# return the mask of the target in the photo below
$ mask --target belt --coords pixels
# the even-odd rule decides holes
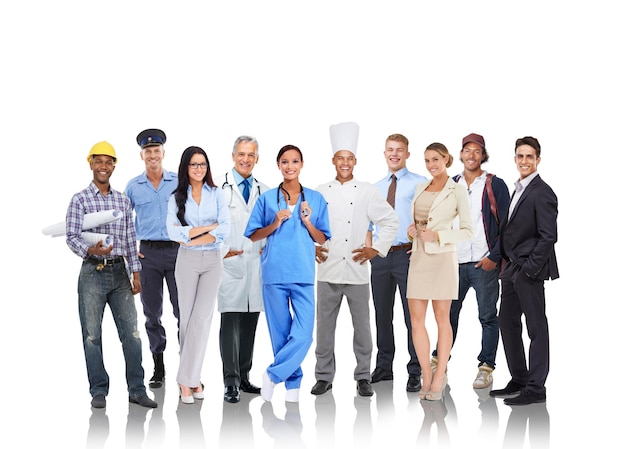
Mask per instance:
[[[118,256],[120,257],[108,258],[100,259],[91,257],[85,258],[84,261],[95,265],[100,265],[103,267],[107,265],[109,265],[119,263],[124,263],[124,257]]]
[[[408,250],[412,248],[412,244],[410,243],[405,243],[399,245],[391,246],[389,250],[389,253],[396,251]]]
[[[179,247],[179,243],[177,242],[166,240],[168,241],[159,241],[145,240],[141,240],[141,244],[154,248],[172,248]]]

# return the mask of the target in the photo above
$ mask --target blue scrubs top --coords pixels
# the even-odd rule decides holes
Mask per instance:
[[[290,284],[294,283],[315,284],[315,243],[301,219],[299,212],[303,194],[300,194],[291,217],[282,223],[280,227],[267,237],[267,242],[261,257],[261,279],[263,284]],[[249,238],[256,230],[266,227],[275,221],[276,214],[279,210],[287,208],[283,195],[275,188],[262,194],[257,201],[249,219],[244,235]],[[326,201],[319,192],[303,187],[304,196],[312,211],[310,218],[315,227],[325,235],[327,239],[331,238],[330,228]]]

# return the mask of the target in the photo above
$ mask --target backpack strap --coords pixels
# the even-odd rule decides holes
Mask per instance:
[[[493,174],[489,173],[487,175],[485,186],[489,200],[491,213],[493,214],[496,219],[496,223],[500,225],[500,220],[498,212],[497,205],[493,191],[492,184],[492,180]]]

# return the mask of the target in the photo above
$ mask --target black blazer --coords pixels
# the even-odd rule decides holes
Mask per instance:
[[[500,233],[501,252],[504,260],[512,262],[519,266],[529,277],[542,280],[557,279],[559,275],[554,246],[557,241],[557,224],[558,202],[557,198],[550,186],[537,175],[524,190],[515,207],[509,220],[508,213],[502,223]]]

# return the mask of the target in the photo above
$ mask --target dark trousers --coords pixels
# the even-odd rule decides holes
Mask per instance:
[[[178,247],[169,247],[157,248],[141,243],[140,251],[144,257],[140,259],[142,266],[142,270],[140,274],[140,280],[142,288],[140,295],[146,321],[145,326],[148,337],[151,352],[158,354],[164,352],[166,345],[166,333],[161,321],[163,310],[163,281],[166,281],[173,313],[177,320],[177,332],[180,318],[176,281],[174,276]]]
[[[545,301],[544,280],[530,279],[515,263],[508,263],[501,276],[502,292],[499,321],[503,345],[509,370],[513,381],[519,384],[526,385],[526,389],[534,393],[545,394],[545,383],[549,369],[549,335],[547,318],[545,312]],[[523,328],[521,318],[523,313],[530,343],[528,354],[528,365],[526,358],[522,335]]]
[[[494,270],[486,271],[481,268],[475,268],[476,262],[459,263],[459,290],[458,299],[452,301],[450,312],[450,318],[453,334],[453,346],[457,336],[460,314],[464,300],[470,288],[474,288],[478,305],[478,315],[482,328],[482,337],[481,350],[478,356],[479,366],[484,363],[495,369],[496,353],[499,341],[499,332],[497,304],[500,295],[499,272],[499,264]],[[436,348],[431,355],[437,356]]]
[[[239,386],[242,380],[247,380],[252,366],[252,361],[256,330],[259,316],[259,312],[222,312],[221,316],[220,339],[220,349],[223,365],[224,386]]]
[[[396,290],[399,289],[404,313],[404,320],[407,331],[407,343],[410,359],[407,365],[409,375],[421,376],[421,371],[413,343],[411,331],[411,323],[406,295],[409,263],[409,256],[406,251],[395,251],[390,253],[384,258],[377,256],[371,259],[371,287],[375,311],[377,351],[376,364],[377,368],[393,371],[393,362],[395,354],[395,344],[393,320]]]

